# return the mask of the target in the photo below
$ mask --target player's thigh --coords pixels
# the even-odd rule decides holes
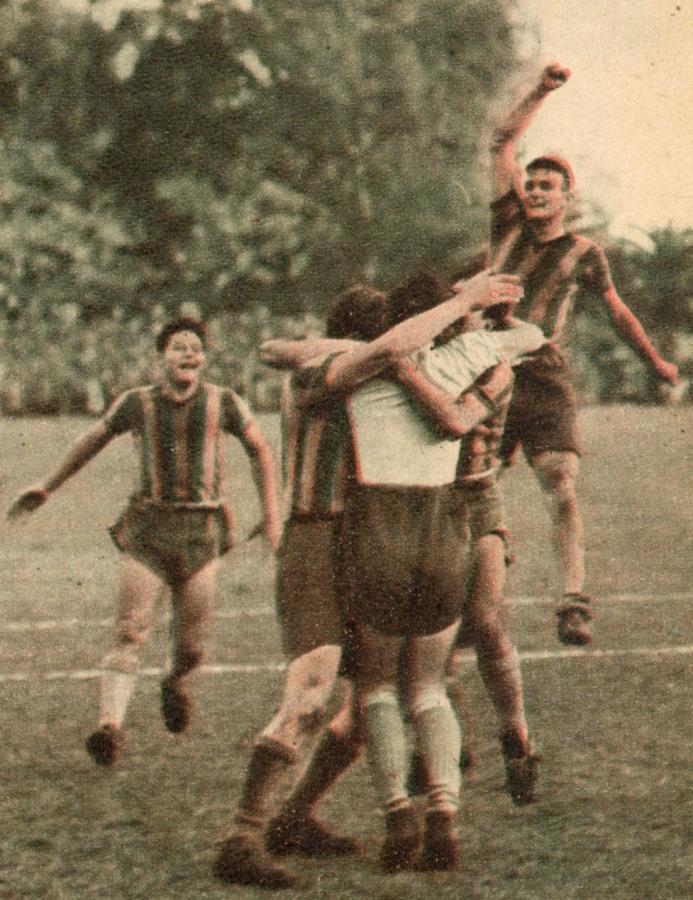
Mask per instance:
[[[121,561],[116,613],[116,630],[131,627],[145,630],[150,627],[155,603],[164,585],[162,579],[141,561],[124,552],[121,557]]]
[[[172,590],[173,611],[181,628],[207,625],[211,620],[215,606],[219,560],[215,558],[185,580],[174,584]]]
[[[404,642],[404,638],[400,636],[384,634],[366,626],[359,626],[358,660],[357,665],[357,682],[359,690],[363,695],[383,684],[394,684],[398,679],[401,653]]]
[[[447,667],[459,626],[459,619],[446,628],[434,634],[411,637],[407,642],[405,654],[405,680],[409,689],[442,683],[446,675]]]

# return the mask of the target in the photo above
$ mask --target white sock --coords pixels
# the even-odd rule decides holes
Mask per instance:
[[[100,710],[99,727],[106,725],[111,725],[117,728],[121,728],[134,687],[136,679],[136,674],[116,671],[106,670],[101,677],[100,696]]]

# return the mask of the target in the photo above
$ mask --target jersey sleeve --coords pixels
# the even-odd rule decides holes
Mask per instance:
[[[221,424],[222,430],[237,437],[241,437],[249,425],[254,421],[254,417],[247,403],[233,390],[226,388],[221,391]]]
[[[137,390],[133,389],[120,395],[106,412],[102,420],[109,433],[113,436],[119,435],[129,431],[135,430],[140,417],[141,405]]]
[[[291,383],[291,388],[297,405],[304,406],[323,401],[334,393],[327,385],[327,377],[331,364],[339,354],[333,352],[318,366],[308,366],[294,373]]]

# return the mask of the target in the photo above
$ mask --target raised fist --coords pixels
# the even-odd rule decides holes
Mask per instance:
[[[571,71],[567,68],[562,67],[557,63],[553,63],[546,66],[541,74],[540,83],[540,88],[547,93],[552,91],[562,86],[571,77]]]

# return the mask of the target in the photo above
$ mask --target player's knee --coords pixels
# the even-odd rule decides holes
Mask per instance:
[[[106,670],[128,674],[134,674],[137,672],[139,663],[139,644],[129,643],[116,645],[104,655],[100,667]]]
[[[542,489],[562,500],[569,501],[575,494],[575,484],[579,466],[579,459],[575,454],[569,453],[542,454],[532,461]]]
[[[415,719],[429,710],[442,709],[450,707],[450,703],[446,688],[443,684],[435,684],[418,687],[414,686],[410,694],[409,709],[412,719]]]

